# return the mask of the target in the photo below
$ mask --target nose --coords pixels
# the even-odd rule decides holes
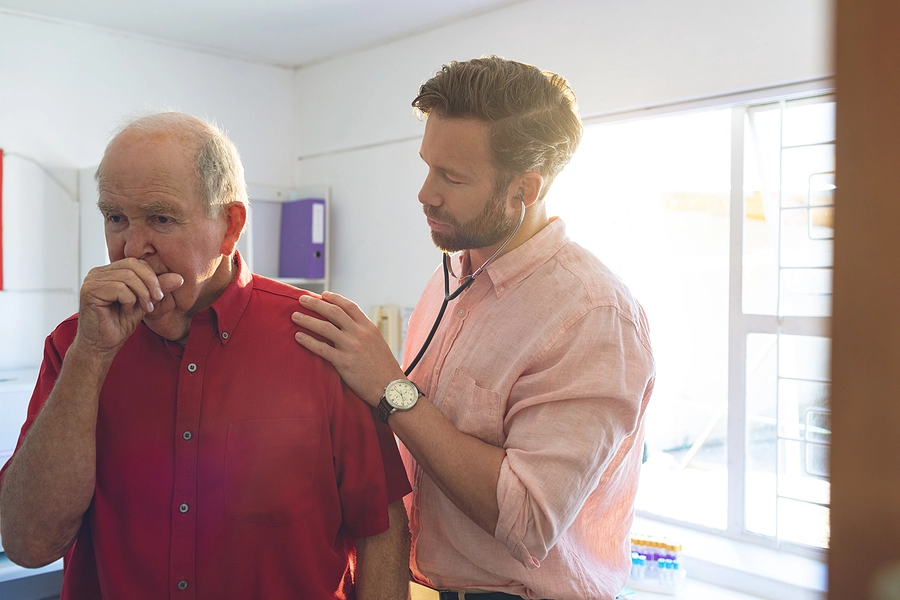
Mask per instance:
[[[430,171],[426,176],[426,177],[418,194],[418,199],[421,204],[437,206],[441,204],[442,202],[440,195],[435,191],[434,176]]]
[[[155,252],[152,242],[151,232],[146,228],[139,225],[135,226],[132,223],[123,234],[125,243],[124,248],[124,256],[127,258],[133,258],[142,259]]]

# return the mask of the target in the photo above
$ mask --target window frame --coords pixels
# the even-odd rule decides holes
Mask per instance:
[[[731,180],[729,228],[729,305],[727,447],[727,466],[728,470],[726,526],[724,530],[638,510],[636,514],[645,520],[661,522],[740,542],[746,542],[824,562],[827,558],[828,550],[779,539],[777,535],[771,536],[748,531],[745,524],[746,506],[745,492],[746,470],[746,385],[747,335],[761,333],[768,334],[831,337],[831,317],[807,317],[749,314],[743,313],[743,267],[745,202],[744,179],[745,119],[751,107],[803,99],[814,101],[834,96],[835,84],[833,78],[819,78],[792,84],[624,111],[582,117],[585,126],[617,123],[650,117],[672,115],[698,111],[731,109]]]

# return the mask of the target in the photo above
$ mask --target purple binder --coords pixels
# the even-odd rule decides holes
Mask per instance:
[[[279,266],[279,277],[290,278],[322,279],[325,275],[325,201],[319,197],[286,202],[282,203]]]

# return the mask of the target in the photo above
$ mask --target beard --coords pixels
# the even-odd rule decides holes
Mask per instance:
[[[492,246],[499,243],[508,237],[514,230],[518,222],[518,218],[510,218],[506,213],[506,189],[501,193],[497,194],[486,203],[484,208],[481,212],[466,223],[461,223],[451,215],[442,212],[438,209],[429,205],[423,205],[423,211],[426,216],[434,220],[451,226],[451,231],[446,233],[431,230],[431,238],[436,247],[445,252],[456,252],[462,250],[483,248]]]

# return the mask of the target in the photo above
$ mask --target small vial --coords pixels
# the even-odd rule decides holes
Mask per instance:
[[[641,555],[636,552],[633,552],[631,558],[632,563],[631,572],[631,578],[635,580],[644,580],[644,571],[643,567],[641,563],[642,559]]]
[[[660,583],[666,585],[670,584],[671,564],[671,560],[663,558],[659,561],[660,571]]]

